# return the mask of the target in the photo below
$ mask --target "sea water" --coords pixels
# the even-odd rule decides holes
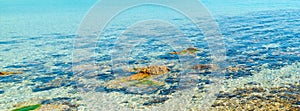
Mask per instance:
[[[111,54],[112,50],[120,51],[114,43],[119,41],[118,35],[126,30],[126,25],[135,23],[135,21],[146,19],[154,19],[167,20],[174,24],[186,24],[179,28],[182,32],[190,34],[186,39],[191,43],[190,47],[195,47],[204,50],[192,56],[198,61],[193,64],[207,64],[211,63],[210,53],[209,48],[202,33],[188,20],[184,16],[164,7],[150,6],[144,6],[124,12],[110,22],[104,31],[99,37],[96,46],[90,45],[85,47],[95,47],[95,54],[94,58],[89,58],[96,61],[96,65],[101,66],[93,73],[88,72],[81,81],[72,78],[77,75],[72,71],[73,59],[74,40],[77,36],[77,30],[85,16],[93,5],[98,2],[95,0],[71,0],[0,0],[0,71],[21,71],[23,74],[4,76],[0,76],[0,110],[9,110],[28,105],[37,104],[63,104],[68,106],[75,110],[91,107],[101,100],[108,100],[101,105],[105,105],[116,103],[121,105],[116,107],[110,106],[106,106],[113,109],[120,107],[136,109],[151,108],[151,106],[159,106],[172,100],[172,96],[176,97],[176,91],[181,89],[176,89],[176,77],[172,74],[160,81],[166,81],[167,86],[157,90],[143,89],[144,95],[136,94],[135,90],[108,89],[103,86],[106,82],[130,75],[131,74],[119,74],[123,69],[117,68],[118,64],[113,64]],[[228,90],[233,90],[241,87],[245,84],[257,82],[264,88],[271,88],[289,84],[295,85],[299,84],[300,36],[300,1],[294,0],[273,0],[272,2],[265,0],[239,1],[234,0],[200,0],[215,19],[224,38],[228,66],[246,66],[241,70],[236,72],[226,73],[224,76],[224,87]],[[133,67],[138,66],[142,67],[153,64],[157,64],[170,66],[175,73],[182,68],[178,64],[179,56],[168,55],[168,53],[174,51],[174,48],[167,45],[154,39],[149,39],[135,46],[134,49],[128,57],[129,65]],[[106,97],[105,99],[86,101],[91,96],[83,97],[78,89],[88,92],[105,93]],[[209,87],[209,76],[201,75],[197,91],[201,92],[203,87]],[[179,45],[179,49],[184,49],[189,47],[183,47]],[[183,57],[187,61],[190,57]],[[191,105],[187,108],[193,108],[192,102]],[[167,109],[173,107],[163,106]],[[92,62],[92,60],[86,60],[86,62]],[[86,84],[92,86],[87,88]],[[92,79],[96,81],[86,81]],[[299,102],[294,104],[299,106]],[[292,93],[299,94],[297,91]],[[200,85],[204,83],[208,85]]]

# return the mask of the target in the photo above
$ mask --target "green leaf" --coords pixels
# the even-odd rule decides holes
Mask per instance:
[[[180,52],[182,54],[186,54],[187,52],[188,51],[184,50]]]
[[[42,104],[38,104],[34,105],[26,106],[16,109],[12,110],[13,111],[27,111],[34,110],[42,106],[40,105]]]

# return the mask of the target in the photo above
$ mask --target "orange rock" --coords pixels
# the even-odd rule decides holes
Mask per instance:
[[[0,72],[0,76],[10,75],[15,74],[21,74],[23,72]]]
[[[128,81],[142,80],[148,78],[150,78],[153,74],[153,76],[155,75],[159,75],[166,74],[171,70],[166,66],[151,66],[144,68],[140,68],[130,69],[129,71],[133,72],[137,72],[137,74],[134,74],[130,76],[122,78],[115,80],[109,81],[111,82],[106,83],[106,86],[110,88],[121,88],[123,87],[119,84],[130,82]],[[159,82],[154,82],[157,83]]]
[[[170,52],[170,54],[180,54],[180,52]]]
[[[136,68],[136,72],[137,71],[140,73],[148,74],[153,75],[160,75],[168,73],[170,70],[167,66],[148,66],[150,67],[142,68]]]
[[[108,81],[110,82],[106,83],[106,87],[111,88],[120,88],[124,87],[120,84],[126,83],[130,81],[141,80],[151,77],[151,75],[149,74],[141,73],[137,73],[139,74],[130,75],[132,76],[121,78],[116,80]]]
[[[137,73],[139,74],[135,74],[129,77],[128,80],[139,80],[150,77],[152,75],[143,73]]]

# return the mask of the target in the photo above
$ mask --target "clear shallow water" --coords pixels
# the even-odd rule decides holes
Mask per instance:
[[[76,36],[76,31],[87,10],[95,1],[84,2],[80,1],[73,2],[67,1],[43,1],[39,2],[25,1],[10,1],[4,0],[0,2],[1,13],[0,64],[0,71],[23,71],[22,75],[0,76],[0,95],[2,99],[0,101],[0,107],[4,110],[10,109],[17,104],[23,105],[40,103],[44,104],[51,103],[57,104],[66,101],[69,106],[81,105],[79,95],[76,91],[77,87],[82,87],[82,83],[71,79],[74,75],[72,72],[72,56],[73,40]],[[279,69],[299,62],[300,58],[300,16],[298,7],[299,1],[274,1],[273,5],[266,1],[256,1],[241,3],[234,1],[227,2],[217,1],[202,1],[215,16],[221,31],[225,38],[229,66],[233,66],[242,64],[246,66],[245,70],[225,74],[226,78],[231,78],[238,83],[243,83],[242,78],[260,82],[254,78],[256,73],[265,72],[267,75],[269,70]],[[125,30],[122,23],[129,24],[132,19],[130,14],[138,13],[139,11],[133,11],[120,16],[120,20],[116,19],[107,29],[102,38],[100,38],[96,50],[96,57],[86,61],[88,62],[96,58],[98,66],[101,66],[96,74],[92,73],[86,74],[88,79],[93,78],[97,78],[99,84],[93,85],[86,90],[95,90],[95,92],[102,92],[109,93],[120,92],[119,96],[127,101],[124,106],[133,107],[140,107],[139,105],[152,105],[157,100],[159,104],[170,99],[165,97],[171,95],[176,90],[176,77],[169,76],[161,81],[167,81],[168,87],[161,88],[160,90],[147,90],[147,92],[157,92],[160,98],[152,100],[143,99],[135,101],[134,91],[126,89],[111,89],[103,88],[102,84],[109,80],[113,80],[118,77],[118,69],[116,68],[111,72],[111,64],[110,49],[114,47],[113,42],[117,40],[117,34]],[[138,51],[133,51],[129,63],[142,65],[149,64],[153,61],[173,67],[174,73],[181,68],[175,64],[179,61],[177,56],[169,55],[168,52],[173,51],[172,48],[162,43],[151,39],[135,47]],[[159,13],[168,12],[168,14],[162,19],[170,20],[175,24],[183,23],[187,25],[180,27],[184,32],[192,34],[188,38],[197,48],[201,48],[205,51],[196,54],[196,58],[199,62],[194,64],[205,64],[210,63],[208,47],[201,32],[198,32],[191,23],[178,14],[165,11]],[[281,83],[287,82],[292,84],[299,83],[299,71],[296,65],[289,69],[290,72],[284,71],[277,74],[290,75],[289,79],[283,78]],[[209,84],[209,78],[202,77],[202,81],[198,87],[202,87],[201,83]],[[161,8],[144,7],[144,10],[160,11]],[[151,18],[161,18],[154,15]],[[131,103],[138,103],[138,105],[132,105]],[[126,98],[126,94],[132,94]],[[142,19],[137,17],[135,20]],[[229,85],[225,87],[234,87]],[[276,71],[272,73],[276,75]]]

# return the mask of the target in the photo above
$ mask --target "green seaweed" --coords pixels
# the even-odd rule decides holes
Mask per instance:
[[[189,51],[184,50],[179,53],[181,54],[185,54]]]
[[[35,104],[37,105],[32,105],[26,106],[12,110],[13,111],[27,111],[34,110],[42,106],[40,105],[42,104]]]

